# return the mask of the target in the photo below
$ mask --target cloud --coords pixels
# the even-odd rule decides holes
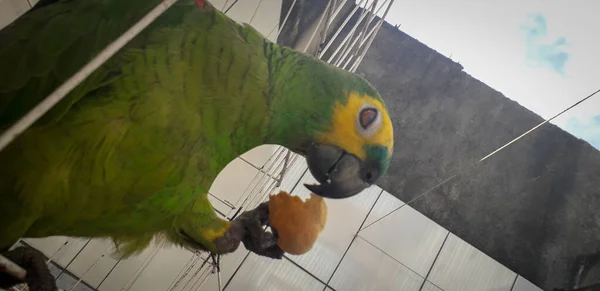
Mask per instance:
[[[572,118],[568,120],[567,127],[567,131],[579,138],[585,140],[591,144],[591,145],[600,150],[600,115],[597,115],[589,118],[587,122],[583,123],[577,118]]]
[[[548,67],[559,74],[564,75],[565,73],[565,66],[571,55],[565,50],[568,45],[566,39],[564,36],[559,37],[553,41],[548,42],[547,22],[544,16],[540,14],[533,14],[528,17],[530,23],[520,26],[525,35],[526,49],[526,61],[528,65],[541,67],[544,66]]]

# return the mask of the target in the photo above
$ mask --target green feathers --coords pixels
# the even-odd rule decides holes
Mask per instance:
[[[0,248],[9,246],[20,237],[42,237],[56,235],[91,237],[112,237],[126,256],[143,250],[156,234],[163,234],[170,242],[186,245],[190,239],[180,237],[181,230],[207,249],[214,250],[212,241],[229,227],[225,221],[218,219],[207,197],[208,190],[216,176],[231,160],[254,147],[267,143],[280,144],[300,152],[332,126],[332,113],[335,102],[344,102],[348,92],[368,90],[378,96],[363,80],[304,55],[268,42],[249,25],[239,25],[210,6],[201,9],[193,0],[180,0],[91,75],[62,101],[0,154],[0,209],[9,219],[0,220]],[[160,0],[101,0],[69,1],[65,0],[33,10],[0,32],[0,132],[16,121],[158,4]]]
[[[124,246],[126,254],[143,247],[154,233],[172,230],[177,218],[191,202],[203,206],[200,215],[206,223],[217,219],[207,198],[208,189],[216,176],[227,163],[240,154],[264,142],[269,121],[268,108],[269,77],[267,63],[263,53],[263,39],[251,28],[241,26],[211,8],[201,9],[192,1],[179,1],[94,73],[62,102],[0,154],[0,175],[1,211],[14,211],[14,219],[0,222],[0,245],[4,246],[23,236],[71,235],[76,236],[111,236]],[[8,126],[34,106],[61,83],[156,5],[159,1],[97,1],[62,1],[30,12],[0,33],[3,41],[0,50],[1,75],[12,77],[0,82],[0,125]],[[40,59],[35,66],[26,66],[33,59]],[[17,72],[10,70],[10,66],[24,69]]]

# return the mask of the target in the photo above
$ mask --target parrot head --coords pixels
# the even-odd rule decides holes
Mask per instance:
[[[330,129],[317,135],[315,141],[308,146],[305,153],[309,170],[313,176],[320,184],[316,185],[305,185],[309,190],[318,195],[328,198],[347,198],[355,195],[371,185],[387,172],[391,158],[393,146],[393,135],[392,124],[387,111],[378,95],[362,94],[356,91],[347,92],[347,98],[345,103],[341,102],[335,104]]]
[[[277,137],[278,143],[306,157],[309,170],[319,184],[313,185],[305,185],[311,192],[326,198],[340,199],[353,196],[375,183],[388,169],[392,155],[394,142],[392,122],[385,104],[377,90],[367,81],[359,76],[303,54],[289,52],[289,64],[280,67],[281,72],[273,86],[273,93],[278,95],[277,104],[273,104],[271,135]]]

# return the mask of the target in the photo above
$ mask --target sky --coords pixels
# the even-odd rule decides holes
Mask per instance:
[[[389,23],[400,25],[400,29],[444,55],[461,64],[466,72],[544,118],[549,118],[600,88],[600,21],[598,15],[600,0],[503,0],[396,0],[386,18]],[[551,122],[600,149],[600,93]]]

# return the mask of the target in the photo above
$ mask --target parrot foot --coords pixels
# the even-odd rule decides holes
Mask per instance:
[[[254,209],[244,212],[234,219],[230,228],[223,236],[215,240],[218,249],[226,253],[234,251],[241,241],[246,249],[259,255],[275,259],[282,259],[284,252],[277,244],[277,238],[276,234],[267,231],[263,228],[268,224],[269,218],[269,206],[268,202],[264,202]]]
[[[18,247],[11,251],[6,252],[1,255],[0,266],[0,287],[5,289],[19,284],[26,283],[31,291],[58,291],[53,275],[50,272],[46,264],[46,258],[41,252],[29,247]],[[24,267],[25,271],[14,268],[14,264]]]

